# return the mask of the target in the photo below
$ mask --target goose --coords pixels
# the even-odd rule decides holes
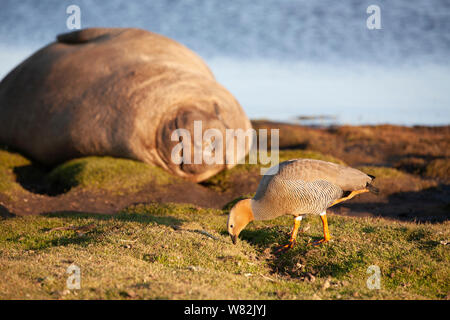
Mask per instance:
[[[290,236],[289,243],[278,248],[277,253],[291,249],[295,244],[300,223],[304,216],[308,214],[320,216],[322,222],[324,238],[312,244],[316,245],[328,242],[330,238],[326,213],[327,208],[366,192],[379,193],[378,189],[372,185],[375,177],[353,168],[346,166],[320,160],[308,159],[292,159],[280,163],[268,169],[260,182],[255,195],[252,199],[245,199],[237,202],[230,211],[227,222],[227,228],[233,242],[235,245],[241,231],[253,220],[270,220],[283,215],[292,215],[294,219],[294,226]]]

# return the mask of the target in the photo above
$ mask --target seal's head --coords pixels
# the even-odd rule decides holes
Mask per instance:
[[[178,176],[183,177],[195,182],[202,181],[214,175],[220,171],[226,168],[225,153],[223,149],[225,143],[221,144],[211,145],[218,139],[223,139],[226,134],[226,129],[223,122],[218,119],[216,115],[193,108],[182,108],[176,111],[174,115],[169,115],[162,121],[157,134],[157,151],[166,169]],[[222,145],[222,157],[216,157],[215,153]],[[213,133],[212,137],[206,137],[206,132]],[[209,154],[209,161],[205,158]]]

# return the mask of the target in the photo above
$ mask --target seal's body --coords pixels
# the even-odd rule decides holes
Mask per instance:
[[[196,181],[202,181],[228,166],[223,164],[175,164],[171,158],[171,151],[178,141],[170,141],[174,129],[188,129],[193,140],[193,121],[202,120],[202,129],[215,128],[221,131],[225,138],[225,129],[250,129],[251,124],[236,99],[216,81],[212,73],[200,57],[182,45],[163,36],[139,29],[105,28],[93,28],[60,35],[57,41],[41,49],[22,63],[6,76],[0,84],[0,142],[16,149],[47,165],[53,165],[75,157],[94,155],[104,155],[134,159],[161,166],[172,173]]]

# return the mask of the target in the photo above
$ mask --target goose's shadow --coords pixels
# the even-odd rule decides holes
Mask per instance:
[[[254,246],[265,256],[272,273],[284,274],[294,278],[304,278],[306,274],[311,272],[320,277],[337,276],[341,276],[350,272],[355,262],[352,257],[340,264],[328,264],[316,270],[308,265],[308,253],[312,250],[322,250],[331,244],[325,244],[318,246],[311,245],[312,242],[322,239],[323,235],[319,234],[312,235],[308,233],[299,232],[296,244],[293,248],[283,252],[277,253],[279,246],[287,244],[290,236],[290,228],[285,226],[276,226],[254,229],[242,230],[240,237],[241,241],[245,241]]]

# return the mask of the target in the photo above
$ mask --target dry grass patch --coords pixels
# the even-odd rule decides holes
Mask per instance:
[[[3,280],[0,284],[0,299],[26,298],[33,299],[296,299],[418,299],[443,299],[449,293],[450,257],[447,242],[450,236],[449,223],[435,225],[393,222],[381,219],[364,219],[330,216],[329,220],[333,241],[320,247],[310,247],[308,243],[321,237],[321,222],[317,217],[308,217],[303,224],[296,248],[277,257],[271,253],[277,244],[286,243],[292,220],[287,216],[272,221],[252,223],[243,232],[237,246],[232,244],[226,232],[226,211],[198,208],[192,205],[158,204],[134,205],[113,216],[73,213],[11,218],[0,222],[0,271]],[[66,290],[67,267],[73,263],[81,268],[81,290]],[[380,291],[367,289],[367,268],[371,265],[379,265],[382,274]],[[94,224],[93,228],[78,228]]]

